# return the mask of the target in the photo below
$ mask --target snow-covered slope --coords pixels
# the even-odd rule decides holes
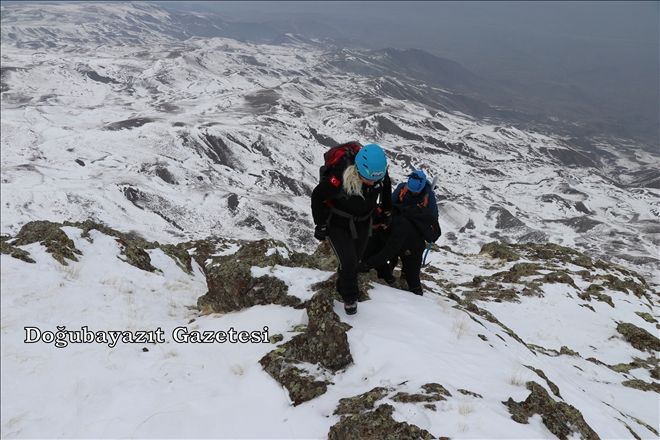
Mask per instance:
[[[204,29],[216,36],[225,24],[200,16],[177,17],[152,4],[69,3],[2,6],[1,113],[2,351],[2,437],[311,437],[354,438],[371,426],[384,426],[404,436],[425,435],[411,425],[437,436],[534,438],[573,433],[592,439],[582,422],[603,438],[653,437],[658,432],[657,321],[659,188],[657,155],[621,138],[572,139],[533,125],[511,109],[493,108],[464,94],[476,83],[450,63],[432,85],[421,81],[431,75],[401,64],[412,55],[390,51],[351,51],[289,35],[278,44],[257,45],[226,38],[188,38]],[[302,256],[293,251],[316,250],[308,201],[327,147],[348,140],[380,143],[388,152],[391,176],[398,183],[416,166],[439,178],[437,191],[443,235],[426,271],[427,296],[420,298],[374,283],[356,318],[347,319],[336,301],[337,317],[323,309],[322,322],[337,331],[342,366],[296,351],[297,343],[310,344],[319,298],[330,301],[327,286],[335,261]],[[166,340],[163,344],[74,345],[24,344],[26,325],[53,331],[65,324],[67,329],[132,330],[163,328]],[[202,330],[263,329],[283,337],[268,344],[177,344],[170,332],[179,325]],[[225,284],[239,294],[247,282],[254,302],[225,308],[214,295]],[[494,239],[514,243],[558,243],[587,253],[587,258],[553,246],[517,245],[478,253]],[[29,221],[83,222],[90,219],[111,226],[71,223],[60,229],[46,224],[18,233]],[[264,242],[237,255],[244,240],[273,239],[282,243]],[[290,372],[297,381],[276,374]]]
[[[360,438],[368,428],[376,438],[385,438],[387,426],[402,430],[392,438],[417,438],[413,425],[439,438],[566,438],[573,431],[578,438],[609,438],[654,437],[658,427],[657,317],[657,296],[633,273],[557,246],[494,246],[471,256],[440,248],[431,254],[431,265],[424,270],[425,297],[375,283],[365,285],[370,299],[360,303],[358,316],[346,317],[339,302],[332,300],[332,272],[309,267],[333,267],[331,255],[302,256],[275,242],[199,241],[183,245],[187,252],[177,253],[92,224],[69,226],[30,224],[16,238],[23,260],[2,254],[2,433],[5,438],[45,437],[314,438]],[[180,343],[173,331],[262,331],[267,325],[270,341],[251,343]],[[77,343],[63,331],[80,331],[84,325],[91,331],[163,331],[161,341]],[[346,363],[332,366],[309,342],[330,339],[343,348],[333,347],[330,362],[348,356]],[[62,335],[58,346],[53,339],[26,344],[26,326]],[[283,363],[275,372],[258,364],[284,355]],[[283,298],[267,294],[284,288]],[[235,294],[247,302],[239,305],[232,301]],[[319,301],[328,301],[329,309],[318,308]],[[139,248],[148,256],[136,260]],[[223,287],[213,285],[220,274]],[[311,330],[322,323],[322,333]]]

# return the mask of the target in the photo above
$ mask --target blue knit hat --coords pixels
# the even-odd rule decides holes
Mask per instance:
[[[427,182],[426,174],[421,170],[415,170],[408,176],[408,180],[407,185],[409,190],[414,193],[417,193],[423,190]]]

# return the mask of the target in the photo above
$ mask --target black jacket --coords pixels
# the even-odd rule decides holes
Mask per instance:
[[[438,212],[436,199],[431,185],[428,182],[423,190],[418,195],[408,191],[405,184],[402,183],[397,187],[392,196],[394,215],[405,217],[419,232],[427,242],[433,242],[437,241],[441,234],[441,229],[438,220]]]
[[[362,192],[365,197],[353,196],[348,196],[340,184],[337,188],[328,180],[324,179],[313,189],[311,201],[312,214],[314,223],[318,225],[327,223],[329,218],[331,224],[344,227],[348,227],[349,220],[336,214],[331,215],[331,208],[335,208],[357,219],[363,218],[365,222],[374,212],[379,200],[379,195],[383,211],[391,211],[392,207],[391,194],[391,182],[389,176],[386,172],[385,178],[371,186],[362,184]]]

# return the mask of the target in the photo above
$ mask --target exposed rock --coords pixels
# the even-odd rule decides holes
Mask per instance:
[[[574,281],[567,273],[562,271],[552,272],[547,274],[543,276],[542,280],[547,283],[561,283],[570,285],[576,289],[578,289]]]
[[[52,255],[54,259],[63,265],[69,265],[65,260],[78,261],[76,255],[82,255],[81,251],[76,248],[74,243],[60,228],[61,224],[45,221],[32,221],[24,225],[20,230],[11,246],[21,246],[37,242],[46,247],[46,251]]]
[[[173,184],[177,184],[177,182],[175,178],[167,168],[162,166],[157,166],[154,171],[157,176],[167,183]]]
[[[322,371],[334,373],[344,368],[353,362],[346,333],[350,326],[340,321],[338,316],[334,313],[332,296],[323,291],[318,291],[307,304],[308,325],[304,332],[295,336],[288,342],[280,346],[263,357],[260,362],[265,371],[286,388],[292,401],[296,405],[312,399],[326,392],[328,380],[319,380],[311,374],[300,369],[295,365],[303,363],[316,364]]]
[[[29,252],[26,251],[14,246],[13,246],[6,242],[12,238],[9,236],[2,236],[0,239],[0,253],[9,255],[13,257],[29,263],[36,263],[30,256]]]
[[[122,249],[122,253],[126,258],[126,262],[140,269],[151,272],[156,271],[156,268],[151,264],[150,255],[146,252],[145,247],[140,246],[140,244],[133,240],[129,240],[124,237],[118,237],[117,241],[120,245]]]
[[[281,347],[269,353],[259,361],[261,365],[267,373],[287,389],[289,396],[295,406],[315,398],[323,394],[327,391],[327,386],[330,382],[323,380],[319,380],[311,374],[297,367],[282,355],[286,348]]]
[[[281,334],[274,334],[269,337],[269,342],[274,344],[282,341],[283,339],[283,335]]]
[[[579,357],[580,355],[578,352],[574,351],[568,347],[566,346],[561,346],[560,349],[559,353],[560,355],[577,356]]]
[[[563,402],[557,402],[553,400],[542,386],[534,382],[527,382],[526,386],[531,392],[524,402],[516,402],[510,397],[504,404],[508,407],[514,421],[521,423],[528,423],[528,419],[535,414],[540,414],[544,425],[555,435],[561,440],[566,440],[574,434],[579,434],[582,439],[593,440],[600,438],[592,428],[587,424],[579,410],[572,406]]]
[[[254,279],[251,274],[251,267],[255,264],[249,260],[238,259],[231,256],[211,266],[206,268],[206,276],[208,292],[197,300],[198,307],[202,310],[213,312],[224,313],[239,310],[257,305],[272,304],[278,304],[288,306],[298,306],[302,302],[296,297],[288,295],[288,289],[285,283],[278,278],[266,275]]]
[[[533,371],[543,379],[544,379],[555,396],[562,398],[560,394],[560,391],[558,387],[554,382],[550,381],[544,372],[540,369],[535,368],[531,366],[527,366],[525,367]]]
[[[524,243],[526,244],[511,245],[514,249],[528,258],[544,260],[551,262],[573,264],[590,269],[594,266],[591,258],[573,249],[552,243]]]
[[[543,268],[540,265],[535,263],[517,263],[512,266],[508,271],[500,272],[493,275],[493,278],[502,280],[503,282],[510,283],[515,283],[519,282],[520,278],[525,277],[536,275],[539,275],[538,269],[539,270]]]
[[[145,240],[135,234],[119,232],[107,226],[90,220],[82,222],[64,222],[64,226],[71,226],[79,228],[83,231],[81,236],[91,241],[89,231],[96,230],[106,235],[115,237],[121,248],[121,252],[124,257],[126,262],[140,269],[151,272],[157,271],[151,264],[150,256],[145,250],[161,247],[158,243]]]
[[[416,439],[430,439],[434,438],[432,434],[414,425],[409,424],[405,422],[397,422],[391,417],[395,409],[390,405],[385,404],[380,406],[373,411],[363,412],[357,414],[342,416],[341,420],[330,428],[328,435],[328,440],[364,439],[383,440]]]
[[[639,350],[651,352],[652,353],[660,351],[660,339],[651,334],[646,330],[629,323],[624,323],[622,322],[617,325],[617,330],[624,338],[628,342],[635,348]]]
[[[356,414],[365,411],[373,409],[375,405],[375,402],[386,396],[386,395],[393,390],[391,388],[377,387],[369,391],[359,395],[348,398],[341,398],[334,412],[335,415]]]
[[[476,398],[481,398],[482,400],[483,396],[482,395],[468,390],[462,389],[458,389],[457,391],[462,394],[467,395],[469,395]]]
[[[599,301],[604,302],[608,304],[614,308],[615,306],[613,302],[612,297],[608,295],[600,292],[604,290],[602,286],[594,284],[591,284],[585,291],[579,294],[579,297],[584,300],[589,301],[593,298]]]
[[[140,117],[136,118],[132,118],[111,123],[107,124],[104,128],[107,130],[114,131],[125,129],[129,129],[136,128],[151,122],[155,122],[155,119],[146,117]]]
[[[636,282],[630,277],[623,280],[611,274],[603,276],[606,281],[606,287],[607,287],[613,290],[617,290],[627,294],[631,292],[638,297],[643,297],[646,289],[644,285]]]
[[[660,383],[653,382],[649,383],[642,380],[636,379],[631,380],[622,381],[622,385],[644,391],[651,391],[660,394]]]
[[[490,256],[493,258],[497,258],[508,261],[516,261],[520,259],[520,255],[514,251],[511,247],[505,244],[498,242],[491,242],[481,247],[480,254],[485,254]]]
[[[636,314],[646,321],[650,323],[657,323],[657,321],[650,313],[646,312],[635,312]]]
[[[188,252],[187,248],[185,244],[179,244],[175,245],[167,244],[161,244],[160,247],[162,251],[176,262],[183,270],[189,274],[192,274],[192,258]]]
[[[442,385],[435,383],[429,383],[421,386],[425,393],[410,394],[405,392],[399,392],[391,398],[394,401],[404,403],[436,402],[446,400],[446,397],[450,397],[451,395]]]

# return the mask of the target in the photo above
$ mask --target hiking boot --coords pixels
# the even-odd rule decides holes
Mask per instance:
[[[416,295],[423,296],[423,291],[421,287],[420,285],[419,287],[409,290]]]
[[[347,315],[353,315],[357,313],[357,301],[355,302],[349,303],[345,303],[344,305],[344,309]]]

